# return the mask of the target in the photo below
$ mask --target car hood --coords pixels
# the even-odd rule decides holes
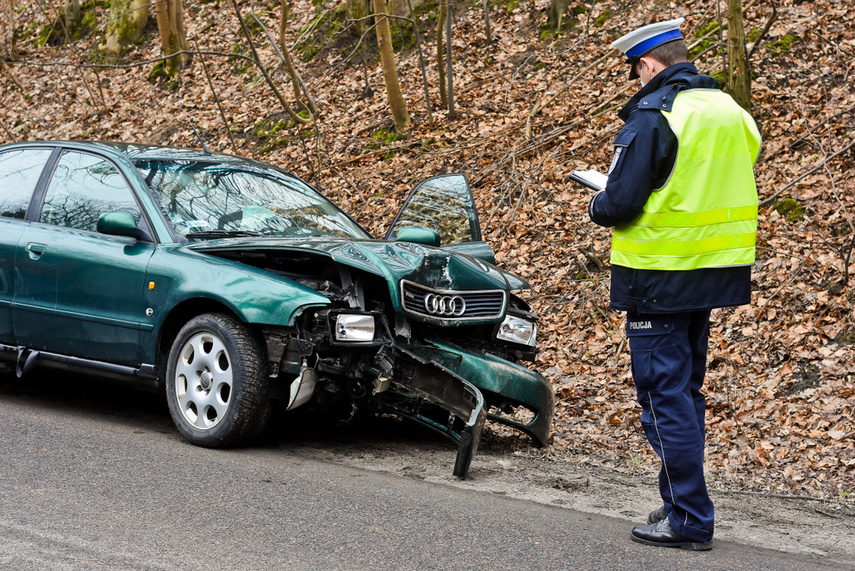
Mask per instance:
[[[321,255],[341,264],[386,278],[393,290],[403,278],[434,289],[451,290],[474,290],[497,289],[508,291],[528,288],[529,284],[520,278],[474,257],[413,243],[375,240],[357,240],[326,237],[303,238],[296,239],[271,237],[255,238],[220,239],[191,243],[187,247],[196,251],[212,253],[232,251],[280,251]]]

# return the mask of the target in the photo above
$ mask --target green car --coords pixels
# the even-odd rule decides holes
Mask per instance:
[[[492,250],[482,239],[473,197],[464,174],[431,177],[413,190],[384,240],[374,239],[341,210],[299,178],[278,168],[249,160],[206,152],[129,144],[82,142],[36,142],[0,146],[0,357],[12,363],[19,377],[38,367],[106,376],[164,392],[177,429],[192,443],[207,447],[227,447],[246,441],[263,430],[275,401],[287,411],[310,406],[350,421],[367,414],[390,413],[416,420],[452,438],[459,446],[453,474],[465,478],[487,418],[526,432],[539,445],[547,444],[554,407],[553,389],[543,377],[520,363],[535,358],[536,317],[514,291],[529,287],[525,281],[495,267]]]

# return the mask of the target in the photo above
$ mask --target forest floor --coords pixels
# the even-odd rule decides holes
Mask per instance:
[[[486,39],[482,3],[455,4],[453,44],[455,116],[438,109],[434,8],[422,4],[418,19],[434,111],[429,122],[413,32],[398,27],[394,37],[407,47],[397,53],[402,89],[415,122],[405,137],[394,136],[372,30],[344,20],[339,4],[294,0],[287,35],[301,73],[320,110],[316,122],[292,123],[255,67],[243,60],[213,54],[251,53],[229,2],[186,0],[186,26],[192,46],[212,54],[198,57],[173,81],[148,79],[160,50],[153,16],[144,37],[117,67],[93,67],[106,16],[100,4],[88,4],[98,24],[72,43],[50,35],[47,45],[37,45],[41,32],[49,29],[58,8],[23,0],[16,3],[19,54],[0,73],[0,135],[6,141],[50,139],[115,140],[198,147],[191,120],[211,149],[263,160],[288,169],[315,185],[376,235],[381,237],[407,193],[420,180],[442,172],[466,172],[478,202],[483,230],[501,265],[530,281],[533,288],[521,293],[540,315],[538,369],[554,384],[557,402],[553,441],[545,450],[491,428],[489,435],[518,455],[521,469],[531,457],[557,469],[578,465],[626,474],[650,474],[657,461],[642,435],[629,366],[623,316],[608,309],[608,256],[611,232],[587,221],[588,190],[567,182],[572,169],[608,169],[612,138],[621,125],[615,113],[639,85],[626,82],[627,67],[608,44],[627,31],[651,21],[684,16],[683,30],[701,72],[716,74],[723,66],[718,33],[708,33],[722,3],[708,0],[681,3],[618,1],[571,4],[565,32],[554,36],[542,32],[550,4],[545,0],[492,1],[490,43]],[[761,206],[752,305],[713,312],[708,373],[708,482],[717,497],[790,497],[837,506],[823,511],[851,518],[855,497],[855,183],[855,14],[845,3],[828,0],[748,2],[744,13],[753,73],[753,110],[765,142],[756,170]],[[251,27],[261,58],[288,97],[283,71],[260,25]],[[276,2],[254,7],[259,21],[277,35],[280,10]],[[243,2],[240,9],[247,18],[253,4]]]

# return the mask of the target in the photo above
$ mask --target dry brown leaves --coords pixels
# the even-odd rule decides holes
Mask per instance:
[[[576,29],[553,42],[536,39],[549,2],[540,0],[510,9],[492,9],[493,45],[486,44],[481,9],[460,3],[455,12],[454,64],[457,118],[436,110],[433,127],[427,124],[417,54],[398,54],[401,84],[417,122],[405,141],[385,142],[371,136],[390,126],[380,69],[374,58],[342,60],[355,47],[354,37],[333,36],[312,61],[298,65],[323,112],[316,125],[270,132],[285,116],[256,72],[215,56],[204,57],[242,155],[282,165],[317,185],[377,235],[382,235],[406,192],[420,180],[438,172],[465,171],[473,182],[484,230],[502,265],[531,281],[532,290],[524,294],[541,316],[539,368],[555,385],[558,403],[553,446],[537,453],[576,457],[621,469],[640,470],[656,464],[640,430],[621,315],[608,310],[608,257],[610,233],[586,220],[587,191],[566,182],[573,168],[608,168],[611,139],[620,125],[615,112],[636,87],[626,85],[626,67],[616,54],[581,72],[608,53],[610,40],[658,15],[665,17],[687,16],[684,33],[692,34],[717,16],[717,4],[710,0],[692,2],[686,13],[660,3],[597,2],[590,18],[583,14]],[[855,14],[839,1],[779,1],[778,19],[754,52],[754,112],[764,136],[764,150],[756,169],[761,200],[775,198],[762,209],[752,305],[713,313],[708,378],[708,467],[711,485],[847,498],[855,489],[855,256],[852,251],[855,222],[855,150],[835,154],[855,141]],[[198,61],[182,75],[175,91],[152,85],[145,79],[151,68],[101,69],[11,64],[23,93],[5,72],[0,74],[0,123],[4,140],[86,138],[198,146],[186,120],[190,117],[212,148],[231,152],[227,132]],[[225,4],[187,2],[187,29],[203,50],[226,52],[243,45],[236,20]],[[86,63],[98,39],[90,35],[68,46],[36,48],[33,34],[21,41],[20,61]],[[291,41],[321,13],[334,9],[301,0],[292,3]],[[19,2],[18,32],[37,30],[47,18],[36,2]],[[422,17],[433,102],[438,104],[431,24]],[[762,2],[745,13],[747,31],[763,28],[771,10]],[[128,56],[138,62],[160,54],[154,33]],[[803,215],[780,213],[773,207],[780,198],[792,198],[806,210]],[[695,63],[706,73],[721,67],[721,57],[711,50]],[[277,59],[261,35],[256,37],[265,63],[275,68]],[[275,35],[278,7],[259,16]],[[601,28],[594,24],[607,8],[610,14]]]

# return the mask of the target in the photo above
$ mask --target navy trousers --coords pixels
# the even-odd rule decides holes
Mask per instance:
[[[649,314],[627,313],[627,326],[633,374],[638,400],[642,408],[641,423],[649,442],[661,460],[659,487],[669,521],[677,533],[692,540],[705,542],[712,539],[714,523],[714,508],[706,487],[703,469],[705,437],[705,399],[701,391],[705,376],[710,310],[668,314]]]

